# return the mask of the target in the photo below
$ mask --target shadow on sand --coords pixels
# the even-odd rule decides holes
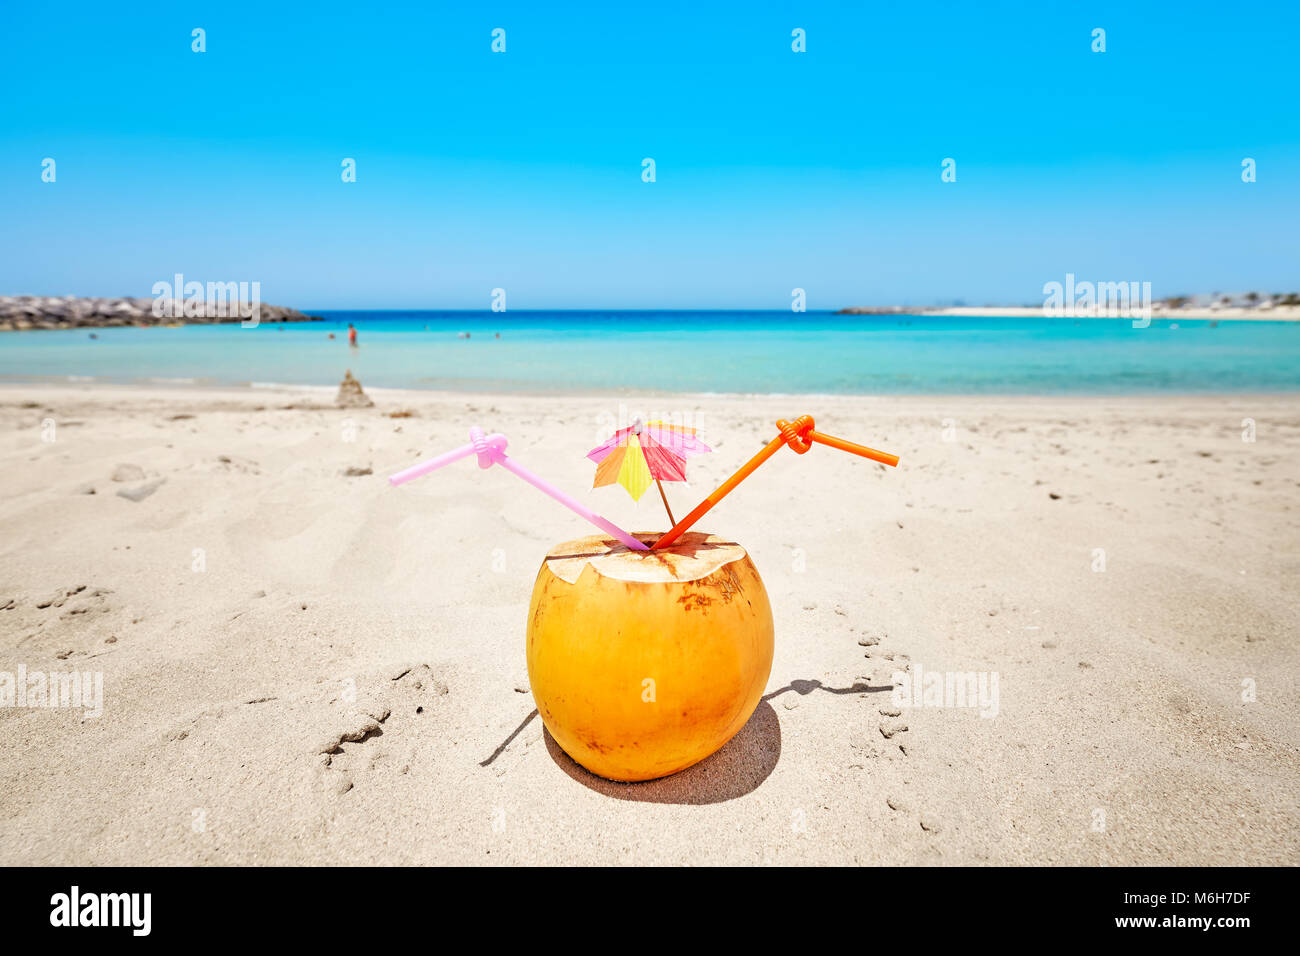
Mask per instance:
[[[791,692],[804,697],[816,691],[839,695],[891,692],[893,686],[873,686],[857,680],[849,687],[830,687],[817,680],[793,680],[787,685],[765,695],[744,727],[719,751],[697,764],[669,777],[636,783],[623,783],[607,780],[590,773],[566,754],[544,727],[543,734],[548,753],[560,769],[577,782],[606,796],[628,801],[691,805],[700,805],[724,802],[752,792],[768,777],[776,765],[781,753],[781,730],[777,714],[769,701]],[[490,766],[539,714],[535,708],[480,766]]]
[[[856,681],[848,687],[839,688],[826,686],[821,681],[795,679],[787,685],[763,696],[762,701],[769,701],[785,693],[792,692],[805,696],[817,690],[836,695],[893,692],[893,685],[873,686],[861,681]]]
[[[737,798],[755,790],[775,768],[781,752],[781,731],[776,713],[767,701],[760,701],[754,713],[740,731],[718,751],[701,762],[668,777],[636,783],[619,783],[593,775],[570,758],[545,730],[546,748],[558,767],[572,778],[588,788],[607,796],[627,801],[690,805],[713,804]]]

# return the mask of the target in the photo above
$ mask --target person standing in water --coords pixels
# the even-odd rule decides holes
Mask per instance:
[[[348,338],[350,347],[354,348],[358,348],[357,335],[357,331],[352,323],[348,323]]]

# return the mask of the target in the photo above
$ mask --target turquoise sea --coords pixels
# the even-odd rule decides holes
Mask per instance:
[[[262,325],[252,330],[235,325],[0,333],[0,380],[243,385],[267,383],[335,385],[349,368],[365,385],[475,391],[687,391],[733,393],[965,393],[1012,394],[1300,391],[1300,323],[1158,320],[1139,330],[1129,320],[904,316],[845,316],[828,313],[685,311],[327,312],[322,322]],[[359,329],[359,349],[348,349],[345,331],[350,321]]]

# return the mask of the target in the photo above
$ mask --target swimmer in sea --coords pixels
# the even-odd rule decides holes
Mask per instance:
[[[348,338],[350,347],[354,348],[358,348],[357,335],[357,331],[351,322],[348,325]]]

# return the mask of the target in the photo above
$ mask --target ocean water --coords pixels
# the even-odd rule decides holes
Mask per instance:
[[[268,383],[335,385],[349,368],[365,385],[474,391],[688,391],[730,393],[900,393],[1015,394],[1300,391],[1300,323],[1160,320],[1136,330],[1129,320],[904,316],[843,316],[826,313],[682,311],[664,312],[331,312],[320,322],[242,328],[236,325],[14,332],[0,333],[0,380],[245,385]],[[349,321],[359,329],[359,349],[348,349],[345,330]]]

